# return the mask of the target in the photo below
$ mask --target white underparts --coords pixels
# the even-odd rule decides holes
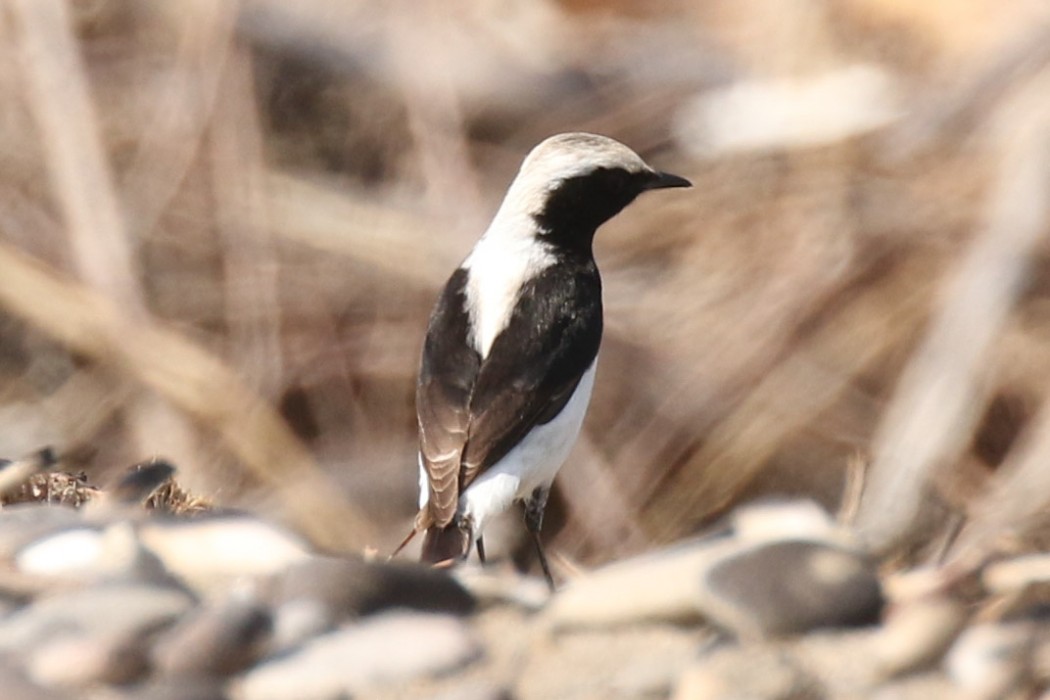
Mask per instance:
[[[564,463],[576,441],[588,407],[593,387],[597,359],[582,377],[573,395],[560,413],[547,424],[536,426],[502,459],[482,474],[460,495],[459,512],[471,522],[475,539],[480,536],[486,524],[491,518],[508,509],[514,501],[527,498],[538,486],[549,486]],[[420,465],[420,509],[428,502],[428,483],[425,471]]]

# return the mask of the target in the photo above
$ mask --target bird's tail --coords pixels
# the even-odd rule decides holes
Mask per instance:
[[[421,561],[429,563],[440,563],[448,561],[459,561],[465,558],[469,553],[471,543],[470,532],[454,522],[444,527],[432,526],[426,529],[422,547]]]

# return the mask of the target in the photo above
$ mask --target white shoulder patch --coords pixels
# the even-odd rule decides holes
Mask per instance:
[[[522,232],[490,229],[477,244],[462,266],[469,271],[466,289],[466,304],[473,331],[471,342],[483,360],[487,356],[495,339],[509,323],[520,290],[524,283],[554,262],[554,257],[542,242],[536,239],[532,230],[527,229]]]

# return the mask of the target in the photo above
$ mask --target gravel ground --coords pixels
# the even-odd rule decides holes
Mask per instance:
[[[0,508],[0,680],[10,700],[61,698],[212,700],[337,700],[344,697],[495,699],[674,698],[678,700],[912,698],[1036,698],[1050,678],[1050,643],[1042,599],[1050,569],[1042,555],[1017,556],[963,576],[936,569],[892,570],[854,545],[852,535],[808,501],[749,505],[716,532],[578,575],[550,595],[541,580],[514,573],[508,565],[462,565],[452,571],[429,569],[410,562],[322,556],[294,534],[252,514],[213,511],[200,502],[174,516],[177,504],[155,500],[159,481],[174,495],[166,465],[146,465],[112,493],[98,493],[69,475],[46,475],[43,480],[85,493],[54,503],[21,495]],[[153,495],[150,510],[138,505]]]

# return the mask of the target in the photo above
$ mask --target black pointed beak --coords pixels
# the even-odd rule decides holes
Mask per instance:
[[[682,177],[667,172],[654,171],[653,176],[646,185],[646,189],[678,188],[683,187],[692,187],[692,183],[688,180]]]

